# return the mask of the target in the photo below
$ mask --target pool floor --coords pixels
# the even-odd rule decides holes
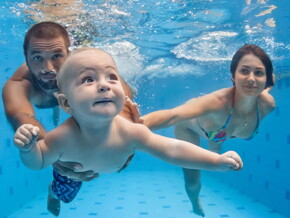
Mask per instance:
[[[183,178],[181,170],[178,168],[167,171],[126,171],[119,173],[104,175],[93,181],[84,184],[76,199],[72,203],[68,204],[62,203],[60,218],[100,217],[105,218],[158,218],[180,218],[199,217],[192,213],[191,206],[183,187]],[[203,188],[201,194],[201,199],[203,207],[207,217],[214,218],[228,217],[233,218],[280,218],[284,217],[253,199],[232,188],[209,175],[202,175]],[[34,200],[24,205],[22,209],[17,211],[7,217],[14,218],[55,217],[46,210],[46,197],[47,193],[43,193]]]

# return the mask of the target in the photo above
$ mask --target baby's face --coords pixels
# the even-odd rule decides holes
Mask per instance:
[[[68,103],[71,107],[73,111],[72,116],[79,116],[80,118],[91,117],[111,118],[118,114],[122,110],[124,102],[125,96],[117,70],[115,63],[110,55],[102,51],[86,50],[75,54],[69,61],[66,71],[68,71],[69,76],[65,78],[67,86],[64,91],[64,93],[67,97]]]

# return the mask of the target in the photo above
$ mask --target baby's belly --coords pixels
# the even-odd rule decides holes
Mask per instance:
[[[60,160],[65,162],[65,161],[78,163],[82,165],[83,167],[78,172],[92,171],[96,173],[104,174],[117,172],[119,170],[125,165],[128,159],[127,157],[123,158],[117,157],[119,158],[108,158],[110,157],[104,158],[97,158],[93,157],[95,158],[89,158],[81,159],[83,158],[73,159],[65,159],[63,158]]]

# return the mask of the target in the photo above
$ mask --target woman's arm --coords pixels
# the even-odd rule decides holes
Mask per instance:
[[[143,124],[152,130],[163,128],[166,128],[170,126],[175,125],[183,121],[188,119],[192,119],[199,116],[207,114],[214,110],[216,110],[221,107],[221,102],[216,94],[212,93],[207,95],[197,98],[191,100],[184,104],[169,110],[162,110],[150,113],[140,118],[143,122]]]

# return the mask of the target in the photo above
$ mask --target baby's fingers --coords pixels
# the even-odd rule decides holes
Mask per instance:
[[[27,124],[26,128],[30,133],[32,136],[33,137],[38,136],[40,132],[40,131],[39,127],[28,124]]]
[[[29,143],[31,141],[32,135],[29,133],[24,134],[20,133],[16,134],[15,133],[14,141],[16,145],[19,144],[21,145],[22,144],[24,145]]]
[[[24,141],[17,138],[14,138],[14,143],[17,147],[21,147],[25,146],[25,143],[23,142]]]
[[[38,135],[40,131],[38,127],[29,124],[25,124],[23,125],[17,129],[17,130],[14,137],[14,141],[15,145],[19,147],[23,147],[23,146],[28,144],[32,142],[33,140],[38,138]]]
[[[238,167],[233,169],[238,170],[242,169],[243,165],[243,163],[239,155],[235,152],[231,152],[231,158],[235,160],[235,161],[238,165]]]

